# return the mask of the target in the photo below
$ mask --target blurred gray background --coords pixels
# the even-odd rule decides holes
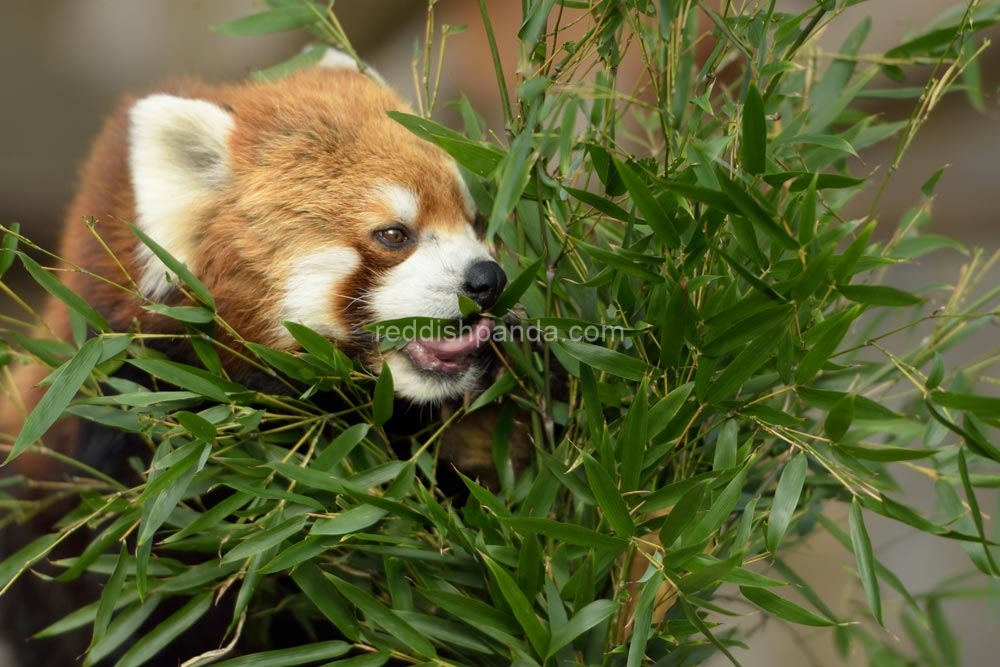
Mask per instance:
[[[20,222],[28,235],[43,245],[52,246],[74,186],[76,171],[102,121],[122,92],[148,90],[168,75],[193,74],[210,81],[230,80],[279,62],[297,52],[305,42],[301,36],[229,37],[213,33],[208,27],[245,15],[260,7],[249,0],[5,0],[0,5],[0,223]],[[998,246],[996,157],[1000,152],[1000,109],[996,93],[1000,74],[1000,53],[994,47],[983,62],[987,108],[984,114],[972,111],[960,94],[947,100],[928,123],[879,206],[878,217],[890,224],[919,198],[919,185],[941,165],[949,165],[939,184],[932,230],[993,250]],[[412,98],[411,58],[416,38],[423,36],[426,4],[423,0],[338,0],[336,10],[358,51],[404,94]],[[492,74],[474,0],[443,0],[437,5],[438,23],[469,24],[469,31],[450,39],[442,102],[466,92],[480,111],[497,110]],[[870,519],[869,528],[887,565],[917,592],[970,566],[958,544],[914,538],[894,525]],[[864,52],[887,48],[953,3],[949,0],[874,0],[856,7],[824,33],[822,44],[834,49],[860,17],[871,16],[875,24]],[[833,656],[831,632],[791,630],[772,622],[751,638],[751,650],[737,654],[744,665],[859,665],[858,659],[842,661]],[[852,557],[828,538],[808,540],[789,560],[810,570],[810,580],[835,609],[844,613],[863,599],[851,573]],[[963,666],[996,664],[998,611],[984,602],[945,606],[964,645]],[[519,23],[520,2],[490,0],[491,14],[507,63],[516,57],[515,37]],[[916,283],[953,282],[963,257],[954,252],[929,257],[909,272]],[[869,170],[889,162],[892,146],[862,156]],[[909,102],[884,105],[884,113],[897,116],[909,110]],[[812,0],[786,0],[780,4],[791,11],[813,5]],[[929,510],[934,498],[926,485],[914,482],[914,493],[927,493]],[[744,623],[754,628],[757,620],[749,608]],[[833,517],[845,518],[845,508],[832,508]],[[886,595],[887,616],[893,609],[893,595]]]

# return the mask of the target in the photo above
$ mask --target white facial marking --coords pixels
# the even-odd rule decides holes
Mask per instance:
[[[343,339],[350,333],[341,321],[335,307],[335,297],[341,294],[340,287],[345,279],[353,275],[361,263],[360,255],[351,248],[333,247],[298,258],[291,263],[289,275],[283,287],[278,328],[280,338],[286,342],[291,342],[290,334],[280,323],[284,321],[298,322],[333,340]]]
[[[194,259],[198,234],[196,210],[229,180],[228,138],[234,124],[230,114],[210,102],[158,94],[139,100],[130,111],[130,170],[136,201],[137,225],[173,256],[186,263]],[[170,288],[166,278],[167,269],[145,245],[138,245],[139,258],[142,265],[139,286],[143,294],[155,299],[163,297]]]
[[[367,301],[377,320],[385,320],[409,317],[460,318],[457,295],[461,292],[467,268],[476,261],[492,259],[487,247],[476,238],[471,228],[465,227],[460,233],[429,232],[421,237],[418,248],[404,261],[388,271],[378,287],[368,292]]]
[[[387,203],[396,221],[411,225],[415,224],[418,218],[420,205],[417,195],[408,188],[393,184],[387,184],[380,187],[377,195]]]

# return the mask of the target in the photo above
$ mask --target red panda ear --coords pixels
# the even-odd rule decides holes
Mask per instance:
[[[136,205],[137,225],[180,261],[191,263],[199,234],[199,216],[194,213],[231,179],[228,140],[234,124],[234,118],[219,106],[206,101],[157,94],[139,100],[130,111],[129,164]],[[170,288],[163,265],[142,245],[139,250],[144,263],[138,286],[148,297],[161,298]]]
[[[317,61],[316,66],[327,69],[338,70],[350,70],[364,73],[376,81],[384,85],[386,83],[383,77],[373,68],[365,63],[359,61],[353,56],[336,48],[328,47],[321,58]]]

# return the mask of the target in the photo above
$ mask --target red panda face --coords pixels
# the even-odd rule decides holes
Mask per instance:
[[[221,316],[244,338],[291,351],[297,344],[281,323],[292,320],[322,333],[376,372],[387,362],[398,394],[414,402],[434,402],[462,395],[477,384],[485,370],[493,321],[477,317],[445,336],[398,328],[393,331],[412,340],[384,354],[364,325],[410,317],[460,319],[459,295],[465,295],[486,310],[494,304],[507,279],[474,229],[475,206],[452,158],[411,134],[385,114],[406,106],[383,84],[358,71],[351,60],[332,51],[325,64],[275,82],[205,89],[199,99],[157,94],[138,101],[130,111],[129,161],[138,226],[193,270],[213,293]],[[137,251],[140,290],[149,297],[163,300],[173,289],[161,263],[142,246]]]

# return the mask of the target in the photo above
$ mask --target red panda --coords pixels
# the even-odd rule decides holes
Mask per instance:
[[[192,80],[179,81],[148,97],[129,100],[109,119],[83,168],[78,193],[69,210],[60,256],[68,262],[64,282],[89,302],[118,332],[179,333],[178,325],[142,307],[150,300],[175,305],[184,302],[175,278],[126,223],[131,222],[189,268],[213,294],[219,315],[233,330],[218,333],[225,344],[237,346],[241,339],[292,352],[298,344],[281,323],[289,320],[309,326],[376,373],[387,364],[399,399],[421,406],[458,398],[484,383],[490,370],[490,318],[475,319],[459,337],[414,339],[397,349],[381,352],[365,324],[409,317],[460,319],[458,294],[470,298],[485,312],[505,288],[506,276],[475,228],[476,208],[455,162],[439,148],[420,139],[387,116],[387,111],[408,108],[378,77],[359,70],[352,58],[331,50],[319,65],[273,81],[211,86]],[[31,649],[22,639],[44,626],[21,614],[12,590],[1,603],[11,667],[75,665],[81,647],[61,639]],[[15,434],[42,391],[36,387],[47,371],[26,366],[16,373],[18,401],[6,400],[0,412],[0,433]],[[46,446],[76,457],[109,457],[108,450],[95,452],[85,425],[64,419],[45,436]],[[66,472],[54,468],[50,459],[27,452],[1,473],[54,480]],[[52,299],[44,316],[58,337],[72,340],[69,314],[62,302]],[[254,370],[236,355],[224,359],[228,374],[252,386]],[[21,535],[0,546],[8,554],[27,540]],[[176,664],[171,654],[155,664]],[[96,220],[93,231],[82,220],[92,217]],[[32,581],[21,594],[35,595]],[[184,359],[190,352],[168,350]],[[43,607],[63,604],[57,597]]]

